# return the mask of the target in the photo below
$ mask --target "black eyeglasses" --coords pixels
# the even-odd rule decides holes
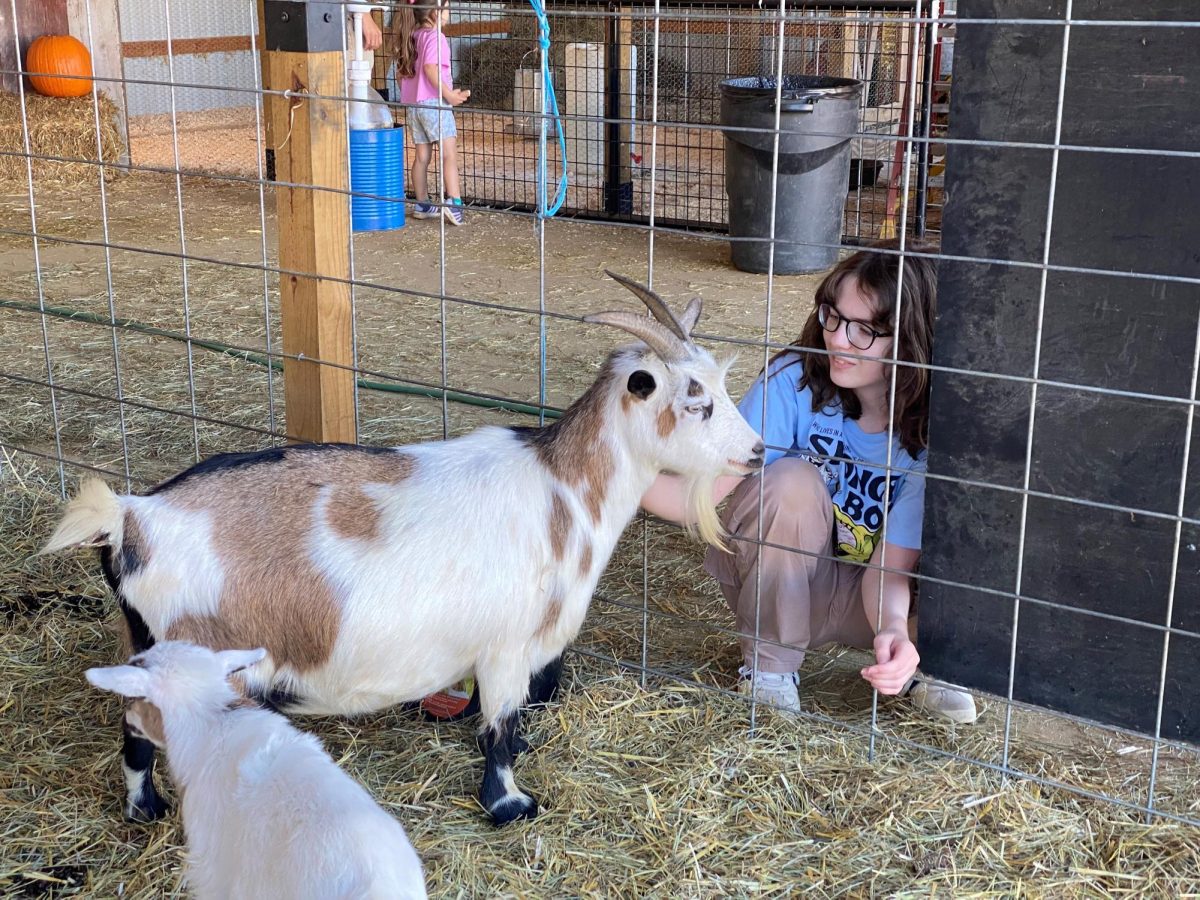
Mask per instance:
[[[849,319],[842,316],[829,304],[820,304],[817,311],[819,324],[826,332],[835,333],[845,322],[847,339],[852,346],[861,350],[868,350],[877,338],[891,336],[891,334],[877,331],[866,323],[859,320]]]

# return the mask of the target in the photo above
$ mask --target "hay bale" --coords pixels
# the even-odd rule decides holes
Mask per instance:
[[[95,183],[97,178],[97,148],[95,119],[91,95],[78,98],[53,98],[26,92],[25,99],[33,177],[40,184],[64,187]],[[0,94],[0,150],[6,155],[0,155],[0,189],[11,190],[23,188],[28,180],[20,96],[16,94]],[[117,106],[107,96],[99,94],[99,122],[101,153],[104,161],[117,161],[125,152],[126,148],[120,132]],[[110,181],[120,174],[120,169],[109,167],[104,170],[106,181]],[[64,162],[44,157],[55,157],[80,161]]]

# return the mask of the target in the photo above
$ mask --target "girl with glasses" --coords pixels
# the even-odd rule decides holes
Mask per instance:
[[[743,415],[762,435],[768,449],[762,476],[720,479],[714,487],[718,500],[730,496],[721,519],[728,533],[728,552],[710,547],[704,568],[717,579],[737,621],[743,656],[739,689],[763,703],[787,710],[799,710],[798,673],[807,648],[833,642],[874,650],[875,663],[860,670],[863,678],[884,694],[907,692],[917,707],[961,723],[976,719],[972,696],[949,686],[914,680],[919,659],[910,631],[911,576],[920,557],[929,403],[929,364],[936,299],[936,272],[932,260],[906,255],[902,267],[895,242],[853,254],[833,269],[817,288],[814,308],[795,344],[775,356],[738,406]],[[685,522],[687,508],[680,480],[662,474],[642,500],[643,508],[670,521]]]

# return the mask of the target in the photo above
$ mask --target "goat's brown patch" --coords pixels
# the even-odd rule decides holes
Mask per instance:
[[[165,735],[161,710],[153,703],[144,699],[135,699],[130,702],[128,711],[137,717],[140,729],[144,735],[157,745],[165,745]]]
[[[572,524],[570,509],[562,496],[556,492],[553,496],[551,506],[549,526],[549,533],[552,551],[555,560],[562,560]]]
[[[687,390],[687,396],[692,398],[704,395],[704,388],[699,382],[694,379],[690,379]]]
[[[659,437],[665,439],[672,433],[676,425],[677,419],[673,407],[667,405],[659,414],[656,421],[657,431]]]
[[[138,651],[134,646],[132,632],[127,615],[120,615],[118,619],[118,626],[121,642],[121,657],[127,659]]]
[[[584,500],[594,523],[599,523],[608,483],[612,476],[615,468],[615,464],[611,452],[607,447],[603,447],[594,457],[585,472],[584,481],[586,488],[586,494]]]
[[[349,448],[289,448],[277,460],[198,474],[164,490],[163,497],[186,508],[210,512],[220,519],[213,522],[212,542],[225,574],[217,615],[185,615],[168,626],[167,638],[188,640],[216,649],[265,647],[276,666],[288,666],[302,673],[322,666],[331,655],[341,624],[341,607],[331,585],[313,563],[307,549],[309,536],[317,526],[316,505],[321,492],[331,489],[331,506],[354,501],[366,484],[394,484],[410,476],[415,464],[411,456],[393,452],[374,452]],[[341,534],[366,535],[366,524],[349,524],[339,510],[337,518],[344,530],[331,519],[330,525]],[[358,519],[371,518],[364,507],[355,510]],[[373,534],[378,521],[369,523]]]
[[[616,467],[612,452],[604,438],[607,411],[604,405],[614,378],[615,354],[609,358],[597,379],[585,393],[572,404],[559,420],[544,428],[528,432],[527,440],[534,448],[540,460],[556,478],[580,491],[580,497],[595,523],[599,522],[608,484]]]
[[[591,543],[584,545],[580,555],[579,568],[581,577],[587,577],[590,573],[593,557],[593,553]]]
[[[561,598],[556,594],[550,596],[541,621],[535,634],[535,638],[543,638],[552,632],[556,625],[561,614],[563,602]]]
[[[356,485],[334,491],[326,506],[326,518],[334,533],[346,539],[366,541],[372,541],[378,536],[381,517],[380,511],[371,498],[361,486]]]

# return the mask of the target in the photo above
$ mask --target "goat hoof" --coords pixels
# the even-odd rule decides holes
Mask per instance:
[[[531,819],[537,816],[539,806],[537,800],[529,794],[519,793],[508,795],[497,801],[489,808],[489,812],[492,817],[494,825],[498,827],[520,819]]]
[[[142,796],[136,801],[127,799],[124,810],[125,820],[135,823],[147,824],[166,817],[170,812],[170,805],[155,792],[148,797]]]

